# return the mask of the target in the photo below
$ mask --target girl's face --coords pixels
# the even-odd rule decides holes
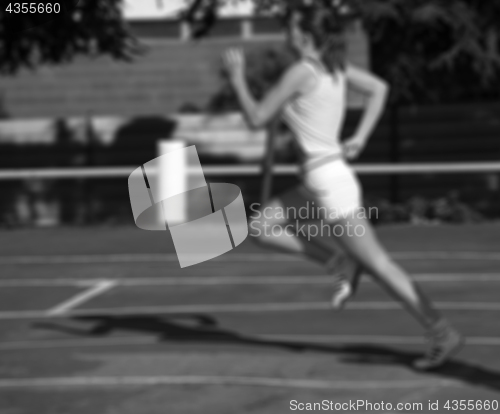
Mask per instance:
[[[301,17],[299,13],[295,12],[291,16],[288,22],[287,27],[287,38],[288,44],[291,49],[301,55],[305,48],[306,42],[305,36],[300,27],[299,24]]]

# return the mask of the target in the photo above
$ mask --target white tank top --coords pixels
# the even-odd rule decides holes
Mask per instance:
[[[282,115],[284,121],[292,131],[306,161],[326,156],[343,154],[340,142],[340,134],[345,115],[346,95],[346,81],[344,73],[339,71],[334,75],[320,71],[310,62],[303,60],[302,64],[306,65],[314,74],[317,80],[316,86],[310,91],[297,97],[285,106]]]

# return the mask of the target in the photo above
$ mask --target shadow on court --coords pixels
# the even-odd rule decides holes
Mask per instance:
[[[90,316],[73,318],[73,320],[95,323],[89,329],[49,322],[43,322],[35,324],[36,328],[48,329],[76,335],[96,337],[108,335],[116,331],[132,331],[159,335],[159,341],[210,343],[216,343],[282,347],[286,349],[296,351],[306,349],[301,345],[295,345],[294,343],[257,339],[217,327],[218,323],[213,317],[206,315],[177,315],[168,317],[152,316]]]
[[[329,345],[305,342],[269,340],[242,334],[219,327],[216,319],[209,315],[189,315],[145,316],[126,315],[122,316],[89,316],[72,318],[70,323],[41,322],[34,324],[35,328],[52,330],[69,334],[91,337],[107,336],[117,331],[131,331],[157,335],[160,342],[185,342],[217,344],[231,344],[251,346],[276,347],[295,352],[304,351],[310,351],[323,352],[342,355],[340,362],[349,364],[384,365],[400,365],[412,370],[412,361],[420,355],[419,353],[397,350],[390,347],[375,345]],[[500,391],[500,372],[493,371],[488,369],[463,362],[452,360],[438,370],[428,373],[433,376],[462,381],[462,382],[491,389],[495,391]],[[93,324],[88,327],[82,327],[81,322]]]

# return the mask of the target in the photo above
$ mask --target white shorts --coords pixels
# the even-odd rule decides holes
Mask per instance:
[[[357,177],[351,167],[342,159],[338,159],[309,170],[304,170],[302,181],[304,185],[315,197],[315,202],[326,209],[329,218],[333,221],[337,218],[347,218],[362,206],[362,195],[361,186]]]

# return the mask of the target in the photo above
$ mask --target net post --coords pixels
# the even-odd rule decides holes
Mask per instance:
[[[272,192],[273,176],[274,154],[275,143],[277,128],[277,122],[273,121],[269,127],[267,132],[266,149],[262,166],[262,182],[261,201],[261,206],[265,205],[269,200],[271,196]]]
[[[169,225],[186,222],[187,210],[187,196],[186,194],[188,186],[188,160],[185,152],[179,150],[187,146],[186,142],[182,140],[166,140],[162,139],[157,142],[157,156],[159,157],[173,151],[178,151],[179,157],[171,158],[167,161],[162,160],[158,163],[157,180],[159,188],[159,192],[161,200],[167,199],[167,194],[179,194],[176,198],[176,203],[167,204],[162,202],[162,208],[158,209],[159,219],[166,224],[166,217],[169,217]]]
[[[390,108],[389,118],[390,122],[390,159],[392,164],[399,164],[401,160],[401,143],[400,124],[399,120],[400,116],[400,111],[398,106],[394,104]],[[400,175],[392,175],[390,179],[390,195],[392,203],[396,203],[400,202]]]

